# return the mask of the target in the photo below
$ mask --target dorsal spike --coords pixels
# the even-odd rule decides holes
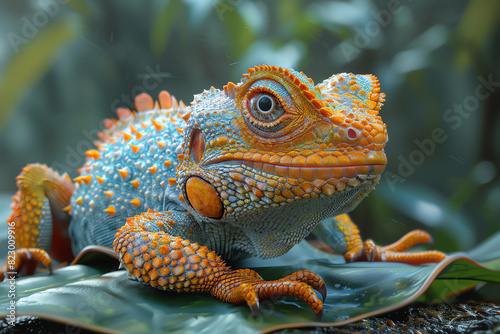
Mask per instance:
[[[166,127],[160,124],[153,118],[151,118],[151,122],[154,126],[156,130],[156,131],[160,131],[164,129]]]
[[[141,93],[135,97],[134,102],[137,112],[150,110],[154,108],[154,102],[152,98],[149,94],[145,93]]]
[[[178,108],[179,106],[179,105],[175,97],[173,96],[171,96],[171,99],[173,107]]]
[[[181,116],[180,117],[187,123],[191,115],[191,111],[188,112]]]
[[[171,95],[166,91],[164,90],[160,92],[158,98],[161,108],[162,109],[168,109],[172,108],[172,104]]]
[[[130,109],[126,108],[117,108],[116,111],[116,113],[119,119],[122,120],[126,119],[127,118],[132,115],[132,113]]]

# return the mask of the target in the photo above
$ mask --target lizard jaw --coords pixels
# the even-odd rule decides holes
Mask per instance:
[[[385,155],[382,151],[382,154],[373,155],[365,160],[373,163],[346,165],[333,164],[325,165],[309,165],[287,164],[272,163],[259,161],[240,159],[232,159],[226,156],[219,157],[203,162],[203,166],[212,166],[221,163],[228,163],[236,165],[244,165],[254,170],[258,170],[262,172],[280,177],[296,179],[302,179],[306,181],[312,182],[316,180],[324,180],[350,178],[372,179],[377,177],[384,171],[386,164],[386,160]]]

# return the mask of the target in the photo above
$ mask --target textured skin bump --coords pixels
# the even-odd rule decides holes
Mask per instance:
[[[223,205],[217,192],[212,185],[198,177],[190,177],[186,183],[186,195],[190,204],[197,212],[206,217],[218,219],[221,218],[224,212]]]

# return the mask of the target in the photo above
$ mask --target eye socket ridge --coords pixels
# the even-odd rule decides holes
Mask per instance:
[[[268,136],[284,128],[289,122],[288,120],[293,117],[294,103],[288,91],[279,83],[273,80],[258,80],[252,84],[247,92],[242,112],[244,119],[250,128],[259,135]]]

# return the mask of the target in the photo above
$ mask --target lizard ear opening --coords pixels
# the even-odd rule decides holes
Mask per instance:
[[[205,148],[205,143],[204,136],[201,130],[197,129],[193,130],[190,143],[190,154],[192,159],[197,163],[198,163],[202,160]]]

